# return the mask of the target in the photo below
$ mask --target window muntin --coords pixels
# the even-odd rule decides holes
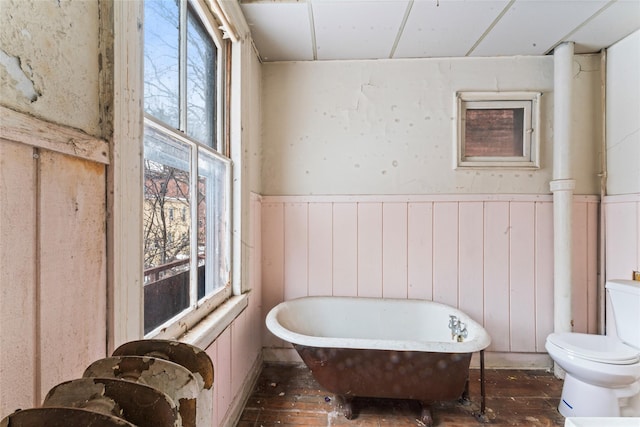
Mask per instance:
[[[455,167],[460,168],[470,167],[509,168],[539,168],[539,133],[536,128],[539,121],[539,93],[517,92],[484,93],[474,92],[458,92],[457,96],[456,157]]]
[[[176,335],[231,295],[230,276],[231,161],[215,151],[221,133],[218,125],[222,102],[216,89],[222,80],[222,38],[204,24],[202,9],[198,3],[185,0],[146,0],[145,5],[145,35],[152,34],[149,42],[145,41],[145,98],[144,155],[145,206],[144,231],[145,277],[144,281],[145,335]]]

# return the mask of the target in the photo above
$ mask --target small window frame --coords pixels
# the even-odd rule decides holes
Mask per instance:
[[[455,93],[454,165],[454,169],[540,169],[540,141],[538,128],[540,121],[540,92],[517,91],[509,92],[474,92],[460,91]],[[511,109],[514,108],[524,108],[523,139],[523,156],[465,156],[466,109]]]

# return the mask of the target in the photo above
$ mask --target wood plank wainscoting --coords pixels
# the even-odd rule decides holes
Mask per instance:
[[[69,377],[71,373],[81,374],[89,363],[106,355],[106,280],[105,187],[109,148],[105,141],[69,127],[52,123],[0,106],[0,284],[0,329],[2,341],[0,355],[0,417],[20,408],[39,405],[50,388]]]
[[[429,299],[458,307],[483,325],[492,337],[487,360],[489,366],[542,367],[550,363],[544,348],[545,337],[553,330],[553,205],[551,195],[446,195],[368,196],[263,196],[261,200],[263,316],[280,301],[308,295],[334,295]],[[574,331],[597,333],[597,271],[599,198],[595,196],[575,196],[573,232],[573,309]],[[293,355],[289,345],[270,334],[263,326],[266,361],[285,361]]]

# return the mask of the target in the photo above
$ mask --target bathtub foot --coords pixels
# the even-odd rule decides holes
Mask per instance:
[[[470,398],[469,387],[469,379],[468,377],[465,384],[465,388],[463,392],[461,397],[458,399],[458,403],[462,404],[464,406],[469,406],[473,403],[472,402]]]
[[[338,397],[338,401],[342,407],[343,413],[346,419],[351,420],[354,418],[353,407],[353,399],[352,397],[340,396],[336,396]]]
[[[474,412],[474,414],[473,414],[476,420],[481,423],[489,423],[489,419],[485,413],[479,412]]]
[[[422,405],[422,409],[420,417],[420,421],[427,427],[432,427],[433,425],[433,420],[430,407],[428,404],[424,403]]]
[[[468,396],[462,396],[462,397],[458,399],[458,403],[459,403],[464,406],[468,406],[472,405],[472,402]]]

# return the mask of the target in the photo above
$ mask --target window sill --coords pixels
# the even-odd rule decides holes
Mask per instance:
[[[178,338],[178,340],[195,346],[204,350],[212,344],[215,340],[238,316],[248,305],[248,298],[247,294],[237,296],[233,296],[207,316],[199,322],[190,330]]]
[[[512,162],[504,161],[482,161],[459,161],[455,168],[456,170],[475,169],[502,169],[525,170],[537,170],[541,168],[538,163],[531,161]]]

